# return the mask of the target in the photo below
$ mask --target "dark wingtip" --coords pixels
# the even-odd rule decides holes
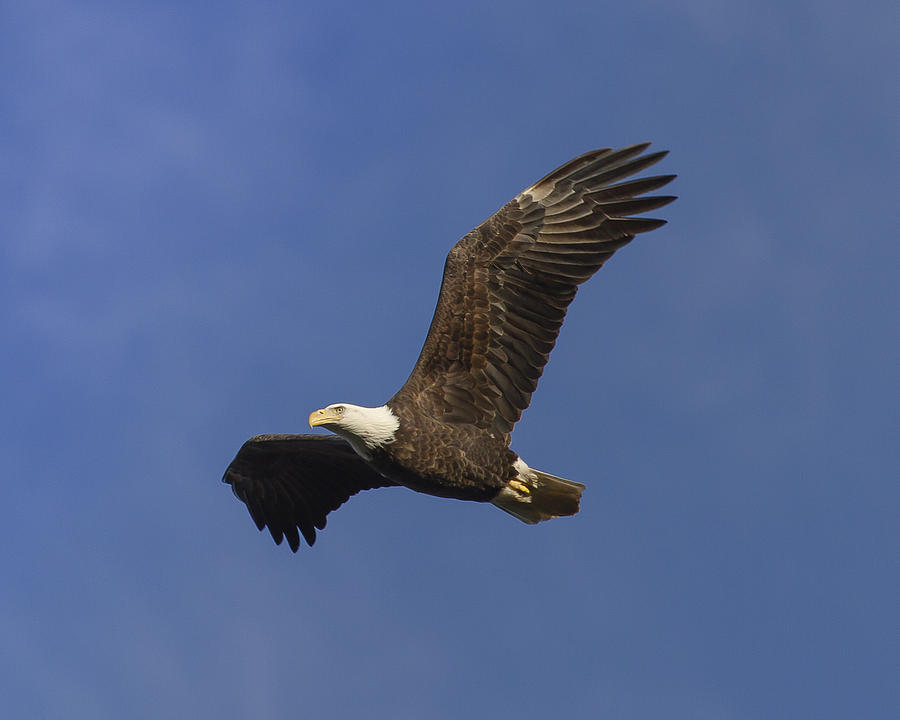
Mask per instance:
[[[636,233],[641,233],[650,232],[668,224],[667,220],[655,218],[648,218],[648,223],[639,229],[635,230]]]
[[[300,527],[300,530],[306,542],[310,548],[315,544],[317,536],[315,529],[309,528]]]
[[[656,163],[665,157],[669,154],[669,150],[663,150],[648,154],[643,156],[642,160],[647,163],[646,167]]]
[[[678,199],[678,196],[670,195],[663,196],[656,196],[659,202],[661,203],[659,207],[662,207],[671,203]]]
[[[634,143],[630,145],[624,146],[614,152],[619,153],[627,153],[625,152],[637,153],[642,152],[648,148],[653,143],[649,141]]]

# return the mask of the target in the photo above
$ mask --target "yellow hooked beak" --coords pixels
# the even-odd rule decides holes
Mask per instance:
[[[340,421],[340,415],[333,410],[326,408],[322,408],[312,412],[309,417],[309,423],[310,427],[314,427],[332,423],[336,423]]]

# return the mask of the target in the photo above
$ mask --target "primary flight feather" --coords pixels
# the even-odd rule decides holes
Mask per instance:
[[[646,153],[649,142],[618,149],[595,150],[573,159],[523,191],[459,241],[448,254],[435,313],[419,358],[407,382],[383,405],[372,409],[341,402],[310,413],[309,424],[331,430],[335,435],[260,435],[246,441],[222,478],[244,502],[259,530],[267,527],[278,545],[284,537],[295,552],[302,537],[311,546],[326,523],[326,515],[361,490],[398,484],[431,495],[492,503],[528,524],[577,513],[584,485],[532,469],[510,449],[510,432],[529,403],[579,285],[591,277],[613,253],[638,235],[664,225],[666,221],[635,216],[673,202],[674,196],[644,196],[672,181],[674,174],[626,180],[664,157],[666,152]]]

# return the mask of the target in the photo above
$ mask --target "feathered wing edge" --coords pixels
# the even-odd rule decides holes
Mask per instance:
[[[626,179],[664,158],[666,152],[643,154],[649,142],[615,150],[605,149],[589,152],[566,163],[528,188],[459,241],[448,255],[438,302],[421,354],[407,382],[395,396],[444,421],[470,423],[499,434],[508,434],[528,405],[553,348],[567,310],[580,284],[592,276],[614,252],[636,236],[664,225],[664,220],[632,216],[672,203],[674,196],[640,197],[669,183],[675,175]]]
[[[316,541],[316,530],[325,529],[327,514],[335,510],[359,491],[395,485],[369,467],[342,438],[328,435],[258,435],[246,441],[223,475],[223,482],[230,484],[235,495],[246,505],[253,520],[260,531],[267,527],[277,545],[286,537],[292,551],[298,551],[301,535],[310,547]]]

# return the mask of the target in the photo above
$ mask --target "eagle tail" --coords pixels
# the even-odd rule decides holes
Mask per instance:
[[[533,524],[557,517],[574,515],[579,511],[581,495],[585,485],[530,468],[520,459],[515,462],[516,475],[498,494],[491,502],[501,509],[528,524]]]

